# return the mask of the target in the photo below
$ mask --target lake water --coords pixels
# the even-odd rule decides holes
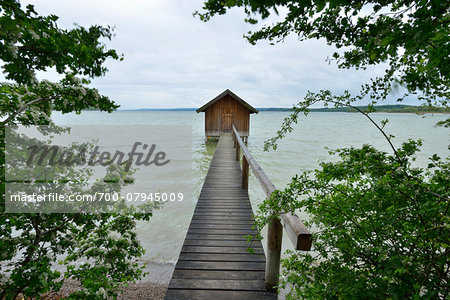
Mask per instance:
[[[381,134],[364,116],[354,113],[312,113],[307,117],[301,117],[293,132],[280,142],[277,151],[263,152],[263,144],[266,139],[274,136],[288,112],[261,112],[251,115],[251,126],[248,144],[249,149],[277,188],[283,188],[295,174],[302,170],[317,168],[320,160],[330,160],[326,147],[333,149],[350,146],[360,146],[368,143],[386,151],[390,151],[389,145]],[[192,164],[194,179],[193,194],[192,198],[166,205],[160,210],[156,211],[151,221],[139,224],[138,232],[143,244],[147,251],[143,260],[150,263],[175,264],[188,229],[195,205],[214,152],[215,143],[205,143],[204,130],[204,113],[177,111],[118,111],[111,114],[93,111],[87,111],[79,115],[54,113],[53,118],[56,124],[63,125],[183,125],[192,127]],[[449,129],[434,126],[438,121],[446,119],[448,115],[436,114],[432,115],[398,114],[388,114],[378,113],[371,116],[378,121],[388,118],[389,122],[384,130],[397,137],[392,141],[396,147],[408,139],[423,139],[423,146],[415,164],[419,166],[425,166],[429,157],[435,153],[443,157],[449,156]],[[256,179],[250,174],[249,193],[253,208],[262,201],[264,196]],[[292,248],[288,238],[283,238],[283,249]]]

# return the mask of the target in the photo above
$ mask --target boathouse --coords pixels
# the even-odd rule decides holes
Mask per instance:
[[[219,137],[223,133],[231,133],[232,129],[232,125],[233,123],[242,138],[247,139],[249,135],[250,121],[250,114],[254,113],[258,113],[258,111],[238,96],[228,89],[198,109],[196,113],[205,112],[205,133],[206,137]]]

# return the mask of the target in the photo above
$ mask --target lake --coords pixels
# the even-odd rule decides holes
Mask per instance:
[[[283,188],[293,176],[302,170],[318,168],[318,161],[332,160],[326,147],[333,149],[350,146],[359,146],[370,143],[380,149],[390,152],[390,147],[380,132],[363,115],[355,113],[321,112],[311,113],[306,117],[300,117],[294,131],[281,141],[277,151],[263,152],[264,141],[276,134],[288,112],[262,112],[251,115],[248,148],[277,188]],[[179,202],[169,203],[155,213],[151,222],[138,224],[138,232],[143,245],[147,250],[143,261],[151,263],[175,264],[185,237],[201,187],[214,152],[215,143],[205,143],[204,128],[204,114],[191,111],[117,111],[110,114],[96,111],[85,111],[79,115],[54,113],[53,119],[57,125],[183,125],[192,127],[192,166],[194,181],[192,197]],[[423,139],[423,145],[415,163],[416,166],[426,166],[429,157],[436,153],[443,158],[449,156],[449,128],[435,127],[436,122],[447,119],[448,115],[438,114],[428,115],[375,113],[371,115],[378,122],[386,118],[390,120],[385,128],[386,132],[395,136],[393,143],[397,148],[408,139]],[[256,179],[250,174],[249,193],[254,211],[264,196]],[[283,238],[283,249],[292,248],[288,238]]]

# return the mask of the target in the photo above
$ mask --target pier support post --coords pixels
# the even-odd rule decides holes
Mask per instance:
[[[279,283],[280,261],[283,229],[282,225],[278,219],[274,218],[268,225],[267,242],[267,251],[265,273],[265,282],[266,290],[270,292],[277,292],[276,285],[277,287]]]

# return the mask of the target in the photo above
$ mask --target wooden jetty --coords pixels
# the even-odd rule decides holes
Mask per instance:
[[[297,249],[309,250],[311,246],[311,235],[297,217],[289,214],[280,216],[281,222],[276,219],[269,225],[266,256],[260,241],[247,242],[245,235],[257,233],[256,229],[251,229],[254,224],[252,210],[248,194],[248,180],[249,166],[262,186],[266,194],[270,195],[276,189],[246,148],[234,126],[232,134],[221,134],[202,189],[178,260],[166,294],[166,299],[277,299],[273,287],[278,284],[281,244],[283,225]],[[243,153],[242,172],[240,165],[240,149]],[[251,255],[247,250],[250,245],[255,250]]]

